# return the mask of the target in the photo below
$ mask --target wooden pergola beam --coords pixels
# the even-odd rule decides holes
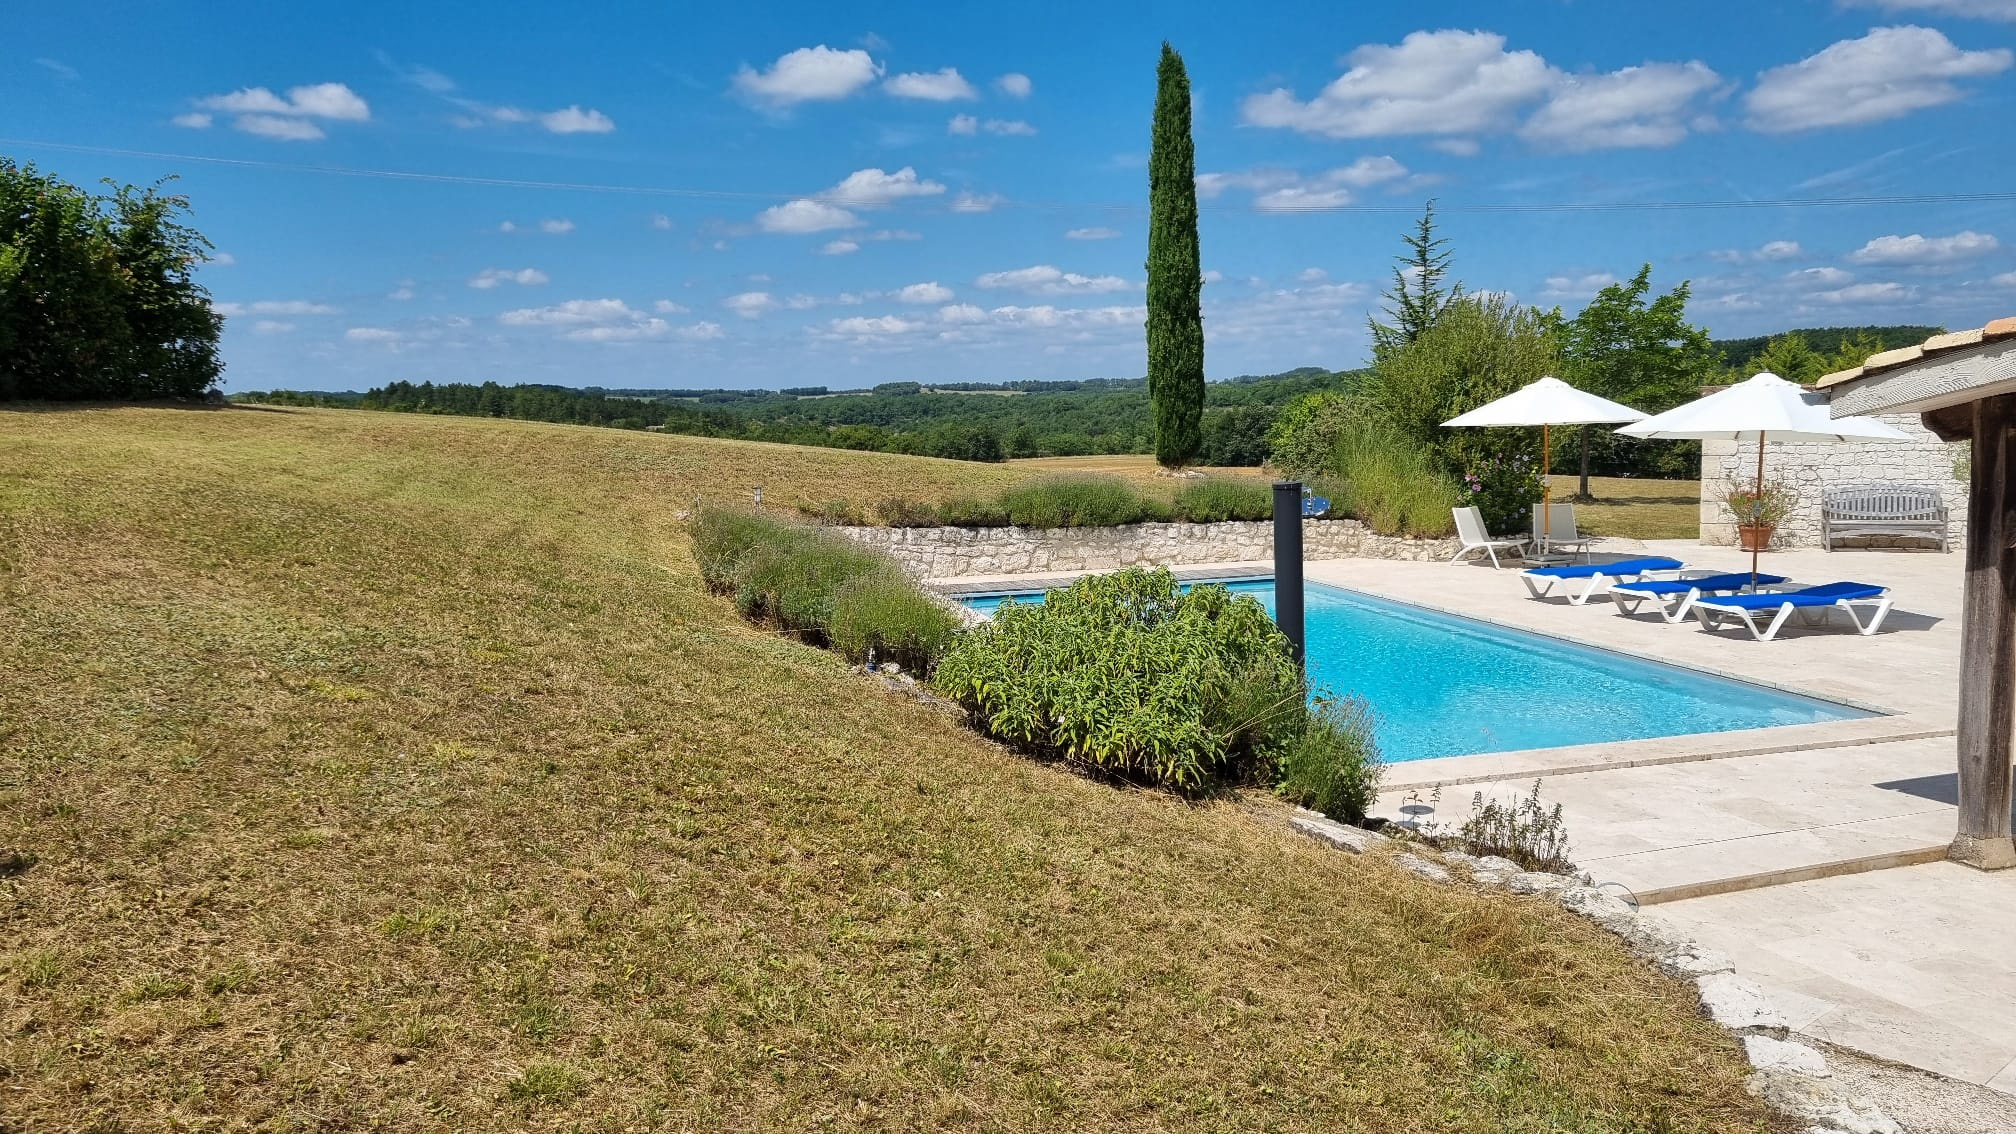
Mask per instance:
[[[2016,868],[2016,844],[2012,844],[2012,730],[2016,730],[2016,516],[2016,460],[2012,460],[2011,431],[2016,422],[2016,394],[1999,394],[1962,405],[1926,412],[1922,419],[1943,438],[1958,433],[1963,416],[1971,450],[1971,478],[1968,508],[1958,732],[1958,830],[1949,856],[1955,860],[1986,869]]]

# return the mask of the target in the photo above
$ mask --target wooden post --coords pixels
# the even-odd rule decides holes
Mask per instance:
[[[2016,502],[2016,462],[2012,462],[2010,430],[2016,419],[2016,395],[2000,395],[1972,403],[1971,478],[1967,518],[1967,541],[1958,730],[1958,832],[1950,850],[1951,859],[1983,869],[2016,868],[2016,847],[2011,838],[2012,779],[2011,758],[2012,728],[2016,728],[2016,547],[2016,520],[2010,513]]]
[[[1273,483],[1273,552],[1275,576],[1275,623],[1289,641],[1293,658],[1298,668],[1304,668],[1306,682],[1303,562],[1303,485],[1299,480]]]

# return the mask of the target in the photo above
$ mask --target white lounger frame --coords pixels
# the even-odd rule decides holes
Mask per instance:
[[[1705,629],[1712,632],[1718,628],[1716,620],[1722,618],[1738,619],[1761,642],[1771,641],[1794,613],[1798,613],[1804,626],[1816,628],[1826,625],[1830,614],[1837,608],[1847,611],[1859,634],[1868,637],[1879,630],[1894,601],[1887,592],[1879,597],[1837,600],[1830,606],[1797,606],[1783,603],[1762,629],[1757,621],[1760,616],[1770,613],[1769,609],[1755,610],[1719,604],[1711,600],[1697,601],[1692,608]],[[1866,620],[1858,614],[1858,607],[1871,612]]]
[[[1587,577],[1587,585],[1579,593],[1570,591],[1566,596],[1572,606],[1582,606],[1598,595],[1599,591],[1618,582],[1673,574],[1683,568],[1663,568],[1645,571],[1611,574],[1599,571]],[[1551,595],[1556,585],[1583,582],[1582,578],[1564,578],[1550,575],[1536,576],[1530,571],[1522,571],[1520,576],[1534,599],[1545,599]]]
[[[1670,624],[1677,624],[1685,620],[1697,602],[1704,601],[1704,593],[1697,586],[1680,595],[1643,593],[1631,590],[1633,583],[1627,582],[1613,585],[1610,594],[1617,611],[1622,616],[1635,616],[1646,602],[1654,603],[1663,620]],[[1677,603],[1669,604],[1668,599],[1679,598]]]

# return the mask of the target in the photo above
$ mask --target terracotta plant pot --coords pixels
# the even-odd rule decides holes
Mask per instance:
[[[1746,551],[1759,551],[1766,550],[1775,531],[1775,525],[1738,525],[1740,549]]]

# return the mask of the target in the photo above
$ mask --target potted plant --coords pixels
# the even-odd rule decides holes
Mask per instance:
[[[1724,503],[1735,519],[1741,549],[1749,551],[1759,551],[1767,547],[1776,529],[1790,517],[1798,501],[1797,493],[1788,485],[1775,480],[1733,488],[1724,496]]]

